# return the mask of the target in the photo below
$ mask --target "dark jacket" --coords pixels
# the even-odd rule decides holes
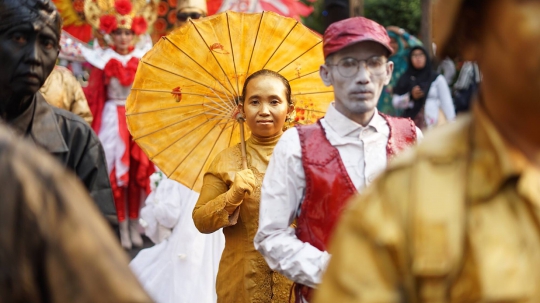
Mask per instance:
[[[49,152],[65,166],[75,172],[75,173],[86,187],[102,213],[106,215],[115,215],[116,212],[108,175],[106,162],[103,149],[97,136],[86,122],[75,114],[49,105],[38,91],[28,109],[15,119],[9,122],[11,126],[23,133],[37,145]]]

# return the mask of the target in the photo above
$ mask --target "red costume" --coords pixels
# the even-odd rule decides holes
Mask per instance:
[[[142,240],[137,230],[138,219],[141,200],[150,192],[149,176],[155,171],[154,166],[132,138],[127,128],[125,113],[125,103],[130,93],[140,58],[153,46],[148,35],[144,35],[155,13],[156,1],[136,0],[108,0],[104,2],[91,2],[89,6],[85,6],[85,13],[95,15],[98,11],[101,15],[91,19],[94,27],[104,35],[115,34],[115,30],[131,31],[132,35],[139,36],[139,42],[136,47],[130,47],[126,50],[127,54],[116,53],[116,45],[109,48],[101,48],[95,40],[93,49],[83,48],[82,53],[85,58],[94,68],[91,73],[88,87],[85,88],[85,93],[94,118],[92,127],[98,135],[104,149],[119,222],[122,246],[130,249],[132,244],[142,245]],[[125,219],[130,219],[128,232],[128,225]],[[107,4],[105,8],[100,6]]]
[[[327,251],[327,245],[337,222],[342,211],[347,204],[348,199],[357,191],[347,172],[337,149],[327,140],[323,126],[319,122],[315,124],[297,127],[302,149],[302,160],[306,181],[306,189],[305,196],[297,222],[296,234],[299,239],[312,245],[322,251]],[[416,127],[413,120],[382,115],[386,120],[390,129],[390,134],[386,147],[388,159],[400,151],[416,142]],[[311,296],[311,289],[305,286],[297,285],[297,302],[299,302],[300,295],[309,300]]]

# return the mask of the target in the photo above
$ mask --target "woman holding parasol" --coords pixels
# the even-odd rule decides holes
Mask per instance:
[[[209,234],[223,228],[226,240],[226,247],[221,260],[217,284],[218,302],[288,302],[291,283],[270,270],[262,257],[254,248],[253,239],[258,226],[260,185],[274,147],[282,133],[288,115],[291,123],[308,124],[323,116],[333,95],[318,76],[319,67],[323,62],[321,38],[297,21],[269,12],[246,14],[227,11],[220,14],[196,20],[192,20],[159,41],[141,60],[132,90],[126,104],[126,115],[129,129],[135,141],[168,178],[175,180],[201,194],[193,213],[194,223],[199,230]],[[244,133],[248,136],[253,132],[249,140],[244,140]],[[293,113],[292,100],[295,104]]]
[[[270,269],[261,255],[254,248],[253,239],[258,227],[258,222],[261,184],[274,147],[283,133],[283,127],[295,108],[291,99],[291,89],[287,80],[278,73],[267,70],[261,70],[254,73],[246,79],[238,106],[239,112],[244,115],[247,125],[251,132],[251,137],[246,140],[247,169],[243,169],[240,144],[229,148],[218,154],[204,176],[201,194],[193,211],[194,223],[200,232],[211,233],[223,228],[226,242],[220,264],[216,286],[218,298],[218,302],[287,302],[292,282]]]

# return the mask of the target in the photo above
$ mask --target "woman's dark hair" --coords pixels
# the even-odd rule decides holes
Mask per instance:
[[[485,12],[489,3],[493,0],[464,0],[459,12],[454,20],[454,27],[450,36],[445,45],[446,45],[444,52],[442,53],[442,57],[448,56],[452,58],[459,56],[466,44],[479,39],[483,31],[483,27],[485,23]]]
[[[287,99],[287,103],[290,105],[294,105],[294,104],[291,97],[291,88],[288,80],[280,74],[274,71],[263,69],[252,74],[248,77],[244,83],[242,91],[242,95],[239,101],[239,102],[243,104],[247,86],[250,81],[260,76],[268,76],[276,78],[280,80],[283,84],[285,88],[286,97]]]

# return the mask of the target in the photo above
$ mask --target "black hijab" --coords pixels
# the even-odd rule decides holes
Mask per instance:
[[[414,101],[414,106],[405,110],[402,114],[403,117],[408,117],[414,119],[422,109],[424,107],[431,84],[433,83],[439,74],[435,72],[432,68],[431,60],[426,50],[421,46],[416,46],[410,49],[408,57],[408,67],[404,74],[400,78],[393,91],[394,94],[402,95],[411,92],[414,87],[418,85],[424,93],[423,97],[419,99],[412,99],[412,93],[411,96],[411,100]],[[422,51],[426,57],[426,65],[421,69],[417,69],[412,66],[412,57],[413,51],[418,49]]]

